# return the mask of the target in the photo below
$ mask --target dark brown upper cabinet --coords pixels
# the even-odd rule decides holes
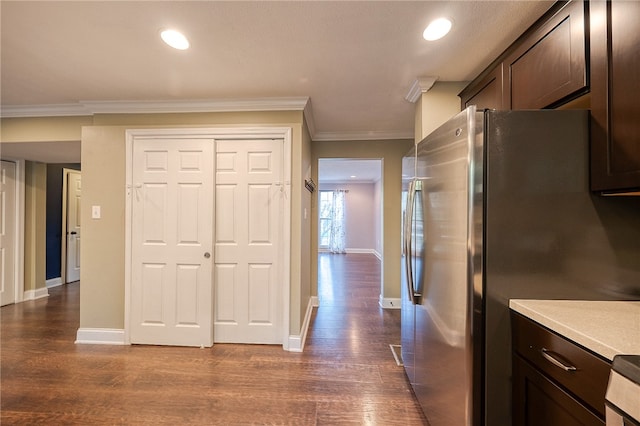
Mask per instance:
[[[585,4],[581,1],[572,1],[562,7],[542,25],[519,40],[516,48],[503,61],[505,77],[504,94],[505,109],[537,109],[554,107],[588,90],[585,31]]]
[[[499,110],[503,109],[503,83],[502,64],[498,64],[490,73],[466,87],[460,94],[463,109],[471,105],[475,105],[479,109],[495,109]]]
[[[479,108],[506,109],[577,108],[591,108],[590,173],[592,191],[604,194],[618,193],[640,195],[640,30],[640,1],[612,0],[573,1],[558,1],[534,24],[460,93],[462,109],[474,103]]]
[[[640,1],[591,1],[590,6],[591,74],[591,105],[592,111],[591,134],[591,190],[599,192],[640,192]]]

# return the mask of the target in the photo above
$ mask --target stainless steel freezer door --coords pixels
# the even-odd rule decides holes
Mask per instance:
[[[472,287],[469,281],[468,266],[468,239],[470,211],[469,207],[470,149],[472,142],[468,137],[468,115],[465,111],[418,146],[417,171],[422,188],[420,200],[422,215],[422,232],[424,239],[419,276],[423,276],[420,291],[421,295],[415,308],[415,343],[414,347],[415,371],[414,391],[430,423],[434,425],[471,425],[473,396],[471,355],[472,347],[470,336]]]

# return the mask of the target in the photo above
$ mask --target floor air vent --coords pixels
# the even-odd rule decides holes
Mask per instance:
[[[390,348],[396,363],[399,366],[403,366],[401,351],[401,346],[399,345],[395,345],[389,344]]]

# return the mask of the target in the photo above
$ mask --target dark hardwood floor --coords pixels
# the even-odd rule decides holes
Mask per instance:
[[[208,349],[178,347],[75,345],[74,341],[79,322],[79,294],[82,284],[76,283],[50,289],[50,298],[1,307],[0,423],[4,425],[185,424],[263,425],[422,425],[426,422],[411,392],[402,368],[396,365],[388,344],[399,344],[400,310],[383,310],[379,307],[380,263],[373,255],[350,254],[346,255],[320,255],[319,262],[321,281],[319,288],[320,307],[314,311],[304,353],[288,353],[279,346],[217,344]]]

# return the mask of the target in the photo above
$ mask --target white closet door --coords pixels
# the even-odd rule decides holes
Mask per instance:
[[[282,344],[283,309],[282,305],[283,277],[281,253],[284,193],[282,178],[283,140],[216,140],[216,153],[215,270],[214,274],[215,288],[214,298],[215,308],[214,338],[216,342]]]
[[[214,140],[176,138],[172,139],[136,139],[133,146],[132,231],[132,266],[130,333],[131,343],[191,346],[209,346],[213,345],[212,330],[212,248],[214,185]]]

